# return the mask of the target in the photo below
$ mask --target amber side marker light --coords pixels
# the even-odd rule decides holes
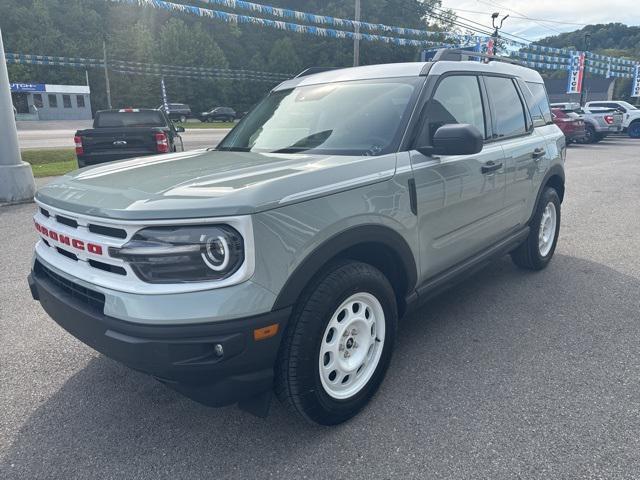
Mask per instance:
[[[253,336],[255,341],[265,340],[274,336],[278,333],[279,326],[280,325],[276,323],[271,325],[254,330]]]

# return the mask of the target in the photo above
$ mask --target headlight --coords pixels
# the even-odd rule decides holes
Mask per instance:
[[[225,225],[199,225],[195,226],[153,227],[142,229],[134,235],[129,242],[120,248],[110,247],[109,252],[112,257],[121,259],[127,262],[139,278],[150,283],[179,283],[221,280],[229,277],[237,271],[244,261],[244,244],[242,236],[232,227]]]

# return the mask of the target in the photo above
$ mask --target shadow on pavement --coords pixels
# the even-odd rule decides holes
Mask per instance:
[[[332,429],[309,426],[296,419],[275,401],[269,418],[257,419],[234,408],[210,409],[189,401],[148,377],[132,371],[104,357],[96,357],[74,375],[27,419],[0,464],[1,478],[222,478],[303,477],[370,478],[431,472],[436,476],[465,477],[469,471],[494,477],[549,472],[580,475],[582,470],[622,459],[637,464],[637,440],[629,436],[637,430],[638,384],[640,363],[638,353],[640,280],[587,260],[558,255],[546,271],[533,273],[517,270],[506,257],[436,299],[401,323],[394,360],[383,386],[371,405],[353,421]]]

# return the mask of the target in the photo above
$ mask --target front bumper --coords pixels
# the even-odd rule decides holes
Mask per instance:
[[[144,325],[125,321],[104,315],[104,296],[72,282],[36,261],[28,280],[33,297],[40,302],[45,311],[64,329],[95,350],[136,370],[152,375],[189,398],[210,406],[220,406],[245,401],[270,391],[273,385],[274,367],[282,335],[291,312],[290,308],[246,318],[203,324]],[[278,323],[278,333],[269,339],[254,341],[253,333],[255,329],[261,328]]]

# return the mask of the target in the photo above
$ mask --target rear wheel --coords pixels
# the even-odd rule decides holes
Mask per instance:
[[[640,121],[633,121],[628,128],[628,135],[632,138],[640,138]]]
[[[598,135],[593,126],[588,124],[585,128],[585,132],[584,143],[595,143],[599,141]]]
[[[187,117],[183,115],[182,114],[179,118],[180,123],[185,123],[187,119]]]
[[[534,215],[530,225],[530,232],[525,242],[511,253],[512,261],[520,267],[532,270],[540,270],[546,267],[553,256],[557,243],[560,227],[561,212],[560,208],[561,204],[557,191],[548,186],[541,195]]]
[[[391,358],[397,323],[397,311],[395,294],[387,278],[378,270],[370,265],[360,262],[344,261],[333,265],[310,286],[297,305],[280,352],[276,375],[276,393],[283,403],[306,420],[325,425],[339,424],[354,416],[367,404],[382,382]]]

